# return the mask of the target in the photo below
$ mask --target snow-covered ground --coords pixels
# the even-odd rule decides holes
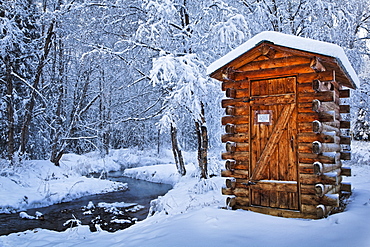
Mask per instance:
[[[353,159],[346,166],[352,166],[352,177],[346,178],[352,184],[353,192],[345,212],[329,216],[328,218],[318,220],[296,219],[290,219],[270,216],[242,210],[235,211],[222,209],[225,204],[225,197],[221,195],[221,187],[225,180],[217,176],[207,180],[199,180],[196,175],[197,171],[193,162],[189,162],[187,166],[187,174],[184,178],[178,176],[173,164],[168,164],[170,155],[166,154],[163,162],[158,162],[153,166],[140,166],[130,169],[126,169],[125,175],[137,178],[170,183],[174,184],[174,188],[165,195],[152,202],[151,216],[127,229],[113,233],[101,231],[91,233],[88,226],[79,226],[63,232],[57,232],[40,229],[0,237],[0,246],[147,246],[339,246],[347,246],[366,247],[370,245],[370,143],[354,142],[352,146],[353,150]],[[111,163],[123,164],[117,160]],[[155,158],[146,156],[148,161]],[[118,156],[112,155],[111,160]],[[126,156],[133,158],[134,154]],[[96,180],[90,180],[92,185]],[[86,185],[91,184],[85,180]],[[4,191],[3,185],[0,193]]]

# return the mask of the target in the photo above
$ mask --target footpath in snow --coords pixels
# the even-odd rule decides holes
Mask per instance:
[[[146,246],[290,246],[346,246],[366,247],[370,246],[370,223],[370,147],[369,143],[354,142],[352,146],[353,150],[353,160],[346,165],[352,167],[352,176],[345,179],[352,184],[353,192],[345,212],[336,214],[320,220],[294,219],[282,218],[240,210],[235,211],[222,209],[225,205],[225,197],[221,195],[221,187],[225,180],[217,176],[206,180],[199,180],[196,175],[197,171],[194,164],[188,163],[187,168],[188,172],[185,177],[179,177],[173,164],[139,167],[125,170],[125,175],[157,182],[173,183],[175,187],[164,196],[152,201],[151,216],[127,229],[113,233],[102,231],[91,233],[88,226],[79,226],[63,232],[57,232],[40,229],[12,234],[0,237],[0,246]]]

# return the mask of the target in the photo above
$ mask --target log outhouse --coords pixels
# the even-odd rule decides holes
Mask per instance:
[[[345,117],[350,110],[349,105],[341,104],[341,98],[349,98],[350,89],[355,89],[359,81],[342,48],[337,45],[274,32],[263,32],[253,38],[209,66],[208,75],[222,82],[222,89],[227,96],[221,101],[226,113],[222,120],[225,131],[221,138],[227,149],[221,156],[226,161],[222,176],[229,177],[221,193],[228,195],[227,206],[236,209],[244,209],[282,217],[320,218],[343,209],[343,198],[351,193],[351,185],[343,181],[343,176],[351,176],[351,169],[342,166],[342,160],[350,160],[350,138],[349,134],[350,122]]]

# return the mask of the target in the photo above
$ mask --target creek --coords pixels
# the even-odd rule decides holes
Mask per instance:
[[[150,205],[150,201],[159,197],[167,193],[172,187],[171,185],[154,183],[130,178],[122,176],[122,171],[108,173],[107,179],[122,182],[128,184],[128,189],[124,191],[119,191],[101,194],[86,196],[69,202],[65,202],[45,207],[29,209],[25,212],[29,215],[35,215],[37,211],[43,213],[43,219],[22,219],[18,213],[10,214],[0,214],[0,235],[7,235],[7,234],[40,228],[58,231],[63,231],[71,227],[75,226],[77,221],[84,225],[89,225],[91,231],[96,231],[99,227],[103,230],[112,232],[126,228],[147,217]],[[96,207],[88,207],[88,205],[93,205]]]

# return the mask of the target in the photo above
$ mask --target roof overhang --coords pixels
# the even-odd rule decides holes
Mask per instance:
[[[211,64],[207,69],[207,74],[211,76],[215,74],[219,71],[227,67],[235,61],[248,54],[248,52],[252,52],[255,48],[263,43],[267,43],[284,49],[290,49],[297,52],[304,53],[308,55],[318,56],[322,60],[332,67],[340,70],[342,79],[341,83],[345,86],[354,89],[358,88],[360,84],[359,78],[350,63],[343,49],[339,46],[334,44],[301,37],[270,31],[266,31],[255,36],[246,42]]]

